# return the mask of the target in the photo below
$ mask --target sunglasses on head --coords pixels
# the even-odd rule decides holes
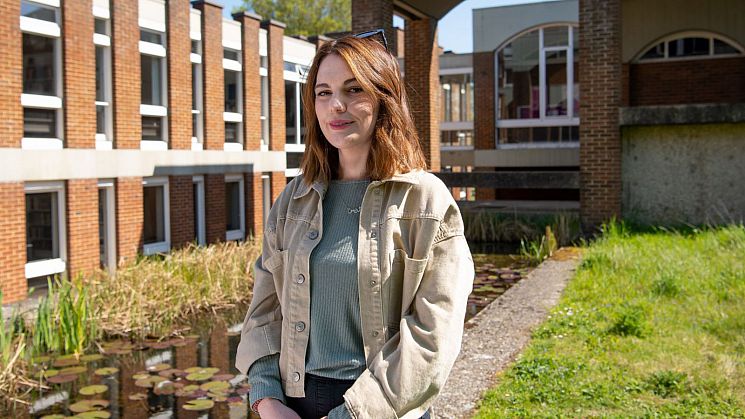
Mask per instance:
[[[382,29],[377,29],[363,32],[356,34],[353,35],[355,38],[362,39],[370,37],[377,35],[380,35],[382,39],[382,42],[386,50],[388,50],[388,45],[384,29],[380,28]]]

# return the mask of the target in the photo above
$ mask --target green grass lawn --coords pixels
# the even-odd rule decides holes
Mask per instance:
[[[510,368],[499,377],[499,384],[487,392],[477,413],[478,418],[511,417],[745,417],[745,226],[678,232],[628,232],[622,225],[614,224],[605,229],[605,234],[586,249],[580,267],[547,321],[534,331],[532,342]]]

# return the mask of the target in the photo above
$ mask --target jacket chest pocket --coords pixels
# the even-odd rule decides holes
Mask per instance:
[[[287,264],[288,250],[282,250],[278,251],[264,262],[264,267],[271,273],[279,301],[282,301],[283,286],[285,277],[285,271]]]
[[[395,249],[391,258],[390,274],[387,279],[383,282],[384,308],[384,312],[386,316],[386,324],[390,337],[398,332],[400,327],[400,319],[410,311],[410,307],[413,302],[415,294],[423,278],[428,259],[418,259],[410,258],[403,249]]]

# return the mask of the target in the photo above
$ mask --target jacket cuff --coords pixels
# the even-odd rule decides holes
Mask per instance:
[[[278,320],[263,326],[254,328],[245,333],[241,336],[241,340],[237,349],[235,366],[242,374],[246,374],[253,363],[257,360],[262,357],[280,352],[282,320]]]
[[[344,403],[335,408],[330,411],[327,416],[328,419],[353,419],[347,408]]]
[[[381,386],[370,370],[366,370],[355,382],[351,388],[344,395],[346,407],[353,418],[397,418],[396,413],[391,404],[388,400]]]
[[[251,367],[248,374],[248,380],[251,386],[249,394],[249,406],[253,406],[256,401],[267,397],[276,399],[286,404],[285,397],[281,386],[279,364],[279,355],[273,354],[262,358],[256,361]]]

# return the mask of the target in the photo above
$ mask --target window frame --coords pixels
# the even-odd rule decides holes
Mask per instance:
[[[190,59],[192,67],[192,105],[196,102],[196,109],[192,106],[192,119],[196,114],[196,132],[192,131],[192,150],[203,150],[204,126],[204,108],[203,97],[202,50],[202,39],[197,39],[192,36],[190,41],[198,44],[197,53],[190,52]]]
[[[163,205],[164,241],[145,244],[143,239],[143,255],[147,256],[159,253],[166,253],[170,251],[171,244],[170,231],[170,219],[169,182],[167,177],[150,177],[146,178],[143,178],[142,184],[143,192],[143,215],[144,213],[144,189],[147,187],[163,187]],[[144,224],[145,220],[143,220],[143,232],[144,230]]]
[[[716,33],[705,31],[683,31],[659,38],[645,46],[631,61],[634,64],[668,62],[713,59],[737,57],[745,56],[745,48],[733,39]],[[669,52],[668,43],[685,38],[708,38],[709,42],[709,49],[708,54],[676,57],[669,57]],[[720,54],[714,54],[714,40],[721,41],[738,50],[740,53]],[[663,44],[664,48],[664,57],[643,59],[644,55],[659,44]]]
[[[197,216],[195,220],[195,235],[197,244],[203,246],[207,244],[206,237],[206,227],[205,204],[205,183],[203,175],[192,176],[192,182],[193,186],[196,186],[197,192],[195,196],[193,196],[197,210]]]
[[[225,241],[239,241],[245,239],[246,222],[245,211],[245,182],[243,174],[225,174],[225,184],[232,183],[238,183],[239,191],[239,211],[240,229],[227,230],[227,219],[225,220],[226,226]],[[228,207],[228,203],[226,201],[226,208]]]
[[[162,140],[148,140],[140,139],[140,149],[145,150],[164,150],[168,149],[169,140],[168,123],[168,84],[167,51],[165,45],[167,45],[167,33],[149,28],[139,25],[139,31],[158,32],[161,36],[162,44],[158,44],[139,40],[138,45],[140,56],[145,55],[158,58],[161,75],[160,101],[163,105],[142,104],[142,97],[140,103],[140,113],[141,117],[161,117],[162,135]]]
[[[98,190],[104,190],[106,204],[105,213],[106,219],[104,224],[105,232],[106,263],[105,268],[109,273],[115,273],[117,264],[116,247],[116,219],[114,179],[100,179],[97,184]]]
[[[260,66],[259,70],[260,82],[260,119],[261,123],[260,130],[260,151],[268,151],[270,139],[269,104],[269,92],[268,69],[264,66]],[[264,63],[268,60],[262,60],[267,56],[260,56],[260,62]]]
[[[66,214],[65,186],[64,181],[51,181],[47,182],[26,182],[24,185],[24,200],[26,195],[30,194],[51,193],[55,193],[56,197],[57,225],[58,257],[49,259],[29,262],[25,262],[24,270],[26,279],[62,273],[66,271],[67,249]],[[26,215],[24,210],[24,219],[25,221]]]
[[[34,3],[54,9],[55,13],[55,22],[48,21],[19,15],[19,24],[22,35],[25,34],[53,39],[53,62],[55,95],[49,95],[21,92],[21,104],[23,108],[53,109],[55,113],[55,135],[49,138],[29,137],[21,137],[21,149],[62,149],[64,141],[64,122],[63,95],[64,89],[62,55],[61,11],[59,1],[53,0],[41,0],[35,1],[23,0],[30,3]]]
[[[242,56],[242,50],[238,49],[230,48],[223,46],[223,57],[222,61],[223,67],[223,72],[228,71],[232,71],[236,73],[236,106],[237,112],[226,112],[223,105],[223,122],[237,123],[237,142],[230,142],[224,141],[223,151],[242,151],[244,142],[243,129],[243,79]],[[238,60],[224,58],[224,50],[228,50],[236,52]],[[222,88],[225,89],[225,83]]]
[[[560,22],[527,28],[507,40],[494,50],[493,55],[494,65],[495,107],[494,112],[495,128],[494,145],[496,149],[533,148],[579,148],[579,141],[546,142],[534,143],[500,143],[499,128],[530,128],[576,126],[580,126],[580,117],[574,113],[574,101],[575,97],[574,86],[574,50],[579,47],[578,40],[575,41],[574,31],[579,29],[578,23],[570,22]],[[523,36],[538,29],[539,103],[539,118],[511,119],[500,119],[499,70],[499,53],[514,41]],[[558,51],[566,51],[566,89],[567,115],[546,115],[547,105],[547,85],[546,54]],[[544,46],[544,30],[557,27],[567,28],[567,45],[557,46]]]
[[[283,81],[293,83],[295,88],[295,112],[296,118],[294,130],[295,142],[289,142],[285,141],[285,151],[292,152],[305,152],[305,144],[302,144],[303,130],[301,114],[302,102],[302,85],[306,83],[307,70],[307,66],[293,62],[285,61],[284,64],[285,68],[283,71]],[[288,64],[296,66],[294,71],[287,70]]]
[[[109,18],[96,15],[94,10],[94,19],[104,20],[107,34],[94,33],[93,40],[95,48],[102,48],[103,52],[103,82],[104,96],[103,101],[95,101],[96,108],[100,106],[104,107],[104,122],[105,128],[103,133],[95,132],[96,150],[111,150],[113,147],[113,82],[112,68],[111,47],[111,22]]]

